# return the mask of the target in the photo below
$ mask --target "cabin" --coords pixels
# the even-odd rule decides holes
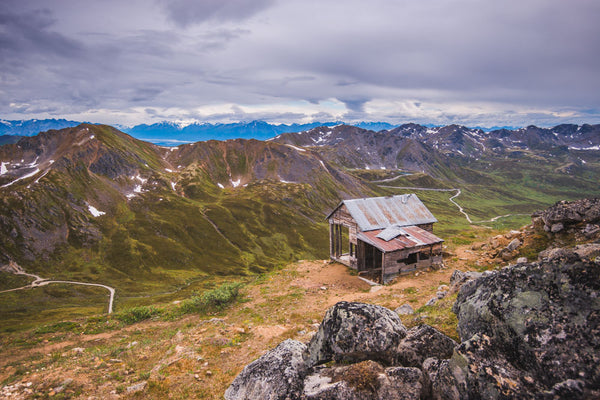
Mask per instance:
[[[433,225],[437,220],[414,193],[393,196],[344,200],[328,215],[331,259],[358,270],[359,274],[380,282],[386,283],[398,276],[422,269],[442,266],[442,239],[433,234]]]

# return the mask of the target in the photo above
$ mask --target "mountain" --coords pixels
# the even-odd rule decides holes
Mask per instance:
[[[269,270],[280,263],[302,258],[325,257],[327,236],[323,215],[338,202],[339,196],[350,197],[372,195],[373,191],[358,178],[326,162],[315,152],[283,144],[253,140],[210,141],[166,148],[143,142],[108,126],[83,124],[73,128],[46,132],[0,147],[1,172],[0,177],[0,233],[4,239],[0,245],[0,265],[13,260],[29,271],[71,279],[101,280],[131,294],[147,293],[152,287],[177,286],[189,279],[223,275],[241,275]]]
[[[295,260],[328,258],[328,225],[323,217],[344,199],[416,192],[438,220],[435,233],[444,238],[465,235],[475,224],[504,229],[522,226],[532,212],[562,199],[599,196],[600,152],[596,149],[598,126],[566,126],[548,130],[532,127],[519,131],[496,131],[487,133],[458,126],[434,128],[411,124],[380,133],[347,125],[323,126],[296,133],[284,133],[266,142],[252,139],[210,140],[166,148],[142,141],[106,125],[81,124],[75,127],[47,131],[0,147],[0,265],[15,262],[27,271],[55,279],[95,282],[116,288],[118,307],[146,304],[188,286],[198,289],[220,280],[263,273]],[[24,319],[29,309],[4,313],[0,306],[0,321],[8,317],[14,324]],[[49,299],[63,292],[48,292]]]
[[[376,132],[346,125],[331,127],[320,127],[297,133],[286,133],[276,136],[273,141],[314,149],[327,159],[348,168],[422,171],[440,178],[456,178],[460,173],[453,165],[462,169],[470,163],[490,158],[497,161],[506,157],[514,159],[535,156],[553,157],[564,154],[566,164],[571,168],[580,167],[587,162],[582,156],[593,157],[590,153],[600,149],[600,125],[560,125],[553,128],[540,128],[533,126],[515,130],[502,129],[488,132],[457,125],[438,127],[427,127],[416,124],[405,124],[390,130]]]
[[[150,141],[157,144],[172,145],[179,143],[185,143],[210,140],[251,139],[266,140],[284,132],[297,132],[310,129],[322,125],[327,125],[332,126],[340,123],[326,123],[294,124],[288,125],[282,124],[276,125],[261,121],[253,121],[249,122],[244,122],[224,124],[220,123],[215,124],[205,123],[193,123],[185,126],[180,124],[169,122],[162,122],[149,125],[142,124],[129,128],[123,128],[123,131],[139,139]]]
[[[82,122],[71,121],[63,119],[45,119],[41,120],[35,119],[30,120],[0,120],[0,135],[32,136],[44,131],[55,129],[61,129],[79,125]]]
[[[10,135],[0,135],[0,145],[7,144],[15,143],[21,138],[20,136]]]

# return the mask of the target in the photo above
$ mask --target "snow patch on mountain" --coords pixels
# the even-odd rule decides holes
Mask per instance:
[[[105,212],[101,211],[100,211],[91,205],[88,204],[88,209],[89,211],[94,217],[98,217],[106,214]]]

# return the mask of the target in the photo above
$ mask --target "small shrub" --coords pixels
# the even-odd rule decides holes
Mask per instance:
[[[414,294],[418,292],[418,289],[415,287],[408,287],[402,290],[406,294]]]
[[[242,283],[226,283],[215,289],[206,291],[200,295],[193,296],[189,299],[182,301],[180,305],[180,312],[184,314],[193,313],[205,313],[213,311],[220,311],[237,300],[239,296],[239,291],[242,286]]]
[[[118,313],[116,317],[118,320],[126,324],[131,324],[135,323],[152,318],[153,316],[158,315],[163,311],[153,306],[140,306],[127,309]]]
[[[361,392],[376,393],[380,387],[379,376],[384,370],[379,364],[373,361],[368,360],[351,365],[338,376],[333,377],[333,382],[342,381],[347,382],[350,387],[352,387]]]
[[[60,322],[49,325],[46,325],[38,328],[34,331],[36,334],[55,333],[60,331],[64,332],[73,331],[80,328],[80,324],[75,322],[66,321]]]

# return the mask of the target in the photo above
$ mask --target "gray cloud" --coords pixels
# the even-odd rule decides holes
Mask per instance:
[[[213,19],[219,21],[236,21],[243,20],[252,16],[270,6],[274,3],[274,0],[204,0],[200,1],[192,0],[166,0],[161,2],[167,11],[169,17],[178,24],[185,27],[192,24],[201,23]]]
[[[542,0],[486,2],[475,0],[426,0],[419,2],[400,0],[323,0],[319,2],[258,0],[146,2],[142,0],[93,2],[89,1],[3,0],[0,4],[0,117],[68,117],[72,119],[98,118],[98,122],[119,123],[151,122],[162,119],[203,120],[265,119],[276,122],[300,122],[314,119],[383,120],[401,122],[526,125],[577,122],[600,123],[600,79],[600,53],[595,51],[600,33],[600,2],[581,0]]]

